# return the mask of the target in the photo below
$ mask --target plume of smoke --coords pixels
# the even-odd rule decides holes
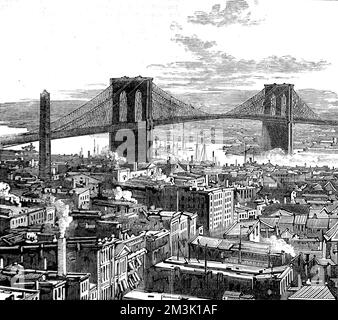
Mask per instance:
[[[137,200],[133,198],[132,197],[132,192],[130,191],[124,191],[120,188],[122,187],[115,187],[117,188],[113,190],[113,192],[115,200],[121,200],[121,199],[132,202],[137,203]]]
[[[103,148],[102,149],[100,154],[110,160],[113,161],[121,163],[125,163],[126,162],[126,158],[122,157],[119,156],[117,152],[112,152],[112,151],[108,149],[110,148],[107,146]]]
[[[26,241],[29,242],[36,242],[38,241],[38,237],[36,233],[34,232],[27,232],[26,237]]]
[[[15,195],[10,193],[10,187],[8,183],[0,182],[0,196],[8,198],[14,203],[20,204],[20,198]]]
[[[0,195],[4,196],[8,196],[9,194],[10,188],[9,184],[2,182],[0,182]]]
[[[297,256],[296,255],[296,254],[293,247],[289,244],[286,243],[285,240],[281,239],[277,239],[277,237],[276,236],[272,236],[269,238],[264,239],[265,242],[270,244],[271,246],[271,251],[279,252],[282,251],[289,254],[293,257]]]
[[[56,200],[55,196],[54,196],[51,194],[43,194],[45,195],[41,195],[43,196],[41,197],[43,201],[46,205],[50,206],[54,205]]]
[[[281,148],[278,148],[265,152],[256,158],[259,162],[266,161],[267,158],[271,163],[275,165],[277,164],[281,166],[286,165],[284,166],[289,166],[293,167],[297,165],[302,167],[306,162],[306,165],[314,167],[318,165],[318,164],[322,165],[326,165],[330,167],[333,167],[337,165],[338,155],[330,153],[331,154],[306,152],[296,153],[292,155],[287,155]]]
[[[62,200],[57,200],[54,204],[56,211],[56,215],[58,219],[59,230],[60,234],[60,238],[64,238],[65,236],[66,229],[67,229],[72,221],[72,217],[70,216],[69,215],[70,210],[69,205],[65,204]]]

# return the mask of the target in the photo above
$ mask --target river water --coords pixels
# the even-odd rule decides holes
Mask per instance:
[[[190,160],[192,156],[195,160],[214,161],[218,164],[222,165],[229,164],[242,164],[244,161],[244,155],[234,155],[224,153],[221,141],[216,139],[216,143],[211,143],[207,137],[202,138],[200,134],[202,126],[194,125],[183,132],[181,126],[164,126],[159,129],[154,129],[154,137],[157,137],[154,143],[154,153],[157,149],[156,159],[168,159],[168,157],[177,158],[181,160]],[[287,165],[293,166],[298,165],[314,166],[319,165],[327,165],[331,167],[337,166],[338,162],[338,154],[313,153],[305,152],[295,154],[292,156],[283,155],[282,151],[276,150],[259,155],[255,155],[253,159],[260,163],[267,163],[269,160],[272,164]],[[82,136],[63,139],[53,140],[51,147],[52,154],[79,154],[81,151],[86,158],[89,150],[92,156],[95,150],[96,154],[102,153],[108,146],[109,139],[108,134],[98,134],[96,135]],[[13,128],[4,123],[0,123],[0,135],[6,135],[27,132],[26,128]],[[20,150],[23,145],[12,147],[12,149]],[[38,142],[34,142],[33,144],[38,151]],[[254,156],[247,154],[247,160]],[[209,127],[206,124],[205,131]]]

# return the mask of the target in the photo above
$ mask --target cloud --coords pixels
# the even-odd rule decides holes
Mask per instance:
[[[189,51],[194,54],[201,58],[210,58],[210,51],[207,49],[210,49],[216,45],[217,43],[214,41],[203,41],[196,36],[197,35],[191,36],[184,36],[180,34],[176,34],[174,38],[172,40],[175,42],[183,45],[186,51]]]
[[[215,4],[212,8],[210,12],[199,11],[195,12],[193,16],[188,16],[188,22],[196,24],[209,25],[213,25],[218,27],[227,26],[233,24],[240,24],[246,26],[256,25],[262,22],[265,19],[254,19],[251,8],[248,2],[244,0],[227,0],[226,4],[224,9],[221,9],[221,4]]]
[[[194,58],[190,61],[178,61],[165,64],[153,64],[148,66],[149,69],[158,74],[157,79],[161,81],[164,85],[167,83],[171,85],[175,83],[177,87],[188,86],[193,89],[211,91],[215,88],[227,86],[236,86],[240,85],[248,86],[254,84],[257,80],[262,81],[269,81],[272,75],[282,79],[287,80],[287,76],[306,72],[324,70],[329,64],[326,60],[315,61],[310,61],[302,59],[298,59],[289,55],[280,56],[272,55],[259,60],[249,59],[239,59],[223,51],[217,50],[215,41],[204,41],[200,39],[195,35],[191,36],[185,36],[177,33],[172,40],[177,43],[183,46],[185,50],[191,53]]]
[[[183,30],[182,26],[176,22],[174,21],[173,21],[170,26],[170,29],[174,31],[176,30],[177,31]]]

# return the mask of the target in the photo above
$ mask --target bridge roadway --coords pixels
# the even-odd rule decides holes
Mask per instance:
[[[227,113],[223,114],[204,114],[196,116],[187,116],[173,117],[169,119],[163,119],[153,120],[153,127],[164,125],[180,123],[184,122],[205,121],[211,120],[230,119],[256,120],[259,121],[270,121],[282,123],[286,123],[286,119],[275,116],[260,114],[262,115],[236,114]],[[59,139],[71,137],[105,133],[114,132],[120,129],[137,129],[137,123],[128,123],[122,122],[122,123],[102,125],[103,126],[87,127],[70,129],[51,132],[51,139]],[[4,136],[0,136],[0,147],[7,147],[27,143],[34,142],[39,140],[39,136],[38,132],[27,133]],[[338,120],[316,119],[297,118],[293,120],[294,123],[318,125],[338,126]]]

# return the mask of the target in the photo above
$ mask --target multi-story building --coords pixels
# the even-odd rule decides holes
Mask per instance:
[[[122,299],[123,295],[129,290],[128,279],[128,256],[131,252],[130,248],[123,243],[117,243],[115,250],[115,254],[114,258],[115,262],[115,271],[113,276],[114,292],[113,298],[118,299]]]
[[[100,180],[90,175],[85,174],[76,172],[68,172],[67,175],[64,180],[73,188],[78,188],[76,187],[84,188],[88,188],[90,192],[90,197],[94,197],[98,195],[99,189]]]
[[[140,202],[149,207],[161,208],[165,210],[172,210],[193,212],[197,212],[198,216],[198,224],[203,226],[204,233],[214,235],[221,235],[225,228],[233,222],[234,218],[234,188],[226,187],[193,187],[177,186],[166,183],[145,181],[143,186],[139,180],[136,184],[130,179],[128,183],[120,184],[122,188],[133,192],[133,196]]]
[[[198,224],[203,226],[204,232],[209,235],[220,235],[232,222],[234,218],[234,189],[232,188],[207,187],[193,188],[187,188],[168,187],[163,188],[162,207],[168,210],[178,209],[179,210],[191,212],[196,212],[198,216],[197,221]]]
[[[152,223],[157,220],[158,222],[159,228],[164,228],[170,231],[169,243],[170,247],[170,255],[181,255],[186,256],[188,253],[188,247],[187,243],[196,236],[197,230],[197,213],[193,213],[189,212],[158,210],[148,211],[147,219]]]
[[[112,238],[99,239],[95,237],[79,237],[75,238],[71,238],[67,240],[67,270],[74,272],[89,272],[91,275],[91,282],[97,286],[97,300],[110,300],[114,298],[115,294],[115,289],[116,287],[114,282],[115,266],[115,249],[118,239],[111,237]]]
[[[54,225],[55,219],[55,207],[24,207],[16,206],[0,205],[0,235],[6,230],[15,229],[19,227],[24,227],[31,226],[37,224],[49,224]]]
[[[39,300],[89,300],[89,285],[90,273],[68,273],[64,275],[59,274],[59,271],[53,271],[30,269],[26,269],[20,265],[15,263],[4,268],[0,268],[0,285],[7,285],[14,289],[18,287],[24,289],[37,291]]]
[[[256,219],[257,217],[257,210],[253,208],[244,205],[238,204],[236,204],[234,210],[234,221],[238,221],[237,222],[244,220],[251,219]]]
[[[243,239],[254,242],[259,242],[260,240],[260,220],[245,220],[247,221],[236,222],[228,228],[227,229],[224,234],[223,237],[227,239]]]
[[[214,238],[202,236],[199,236],[189,243],[189,257],[194,258],[198,260],[202,259],[211,261],[215,261],[231,263],[241,263],[245,265],[252,265],[269,268],[270,267],[281,266],[291,261],[292,257],[289,253],[284,252],[282,249],[276,248],[267,243],[249,241],[247,236],[243,237],[240,242],[239,237],[219,238]]]
[[[251,186],[235,186],[235,192],[237,196],[237,201],[241,202],[239,203],[251,201],[254,199],[255,199],[257,191],[258,191],[257,187]]]
[[[89,209],[90,205],[90,188],[88,187],[81,187],[79,188],[75,188],[71,191],[73,198],[74,203],[76,208],[79,209]]]
[[[39,290],[36,290],[28,289],[4,286],[0,286],[0,301],[3,300],[40,300],[40,295]]]
[[[146,232],[144,231],[138,235],[128,236],[128,234],[124,235],[123,243],[131,250],[127,257],[128,267],[128,285],[129,289],[133,289],[144,285],[144,279],[146,259],[147,250],[146,249]]]
[[[207,261],[192,259],[187,262],[182,259],[178,260],[174,256],[165,261],[158,263],[149,278],[147,290],[151,291],[171,293],[183,295],[189,294],[201,298],[221,300],[225,291],[235,291],[247,295],[251,295],[256,299],[280,299],[284,297],[294,277],[292,268],[287,264],[273,268],[269,268],[239,264]]]
[[[145,269],[147,270],[151,267],[160,262],[170,257],[170,231],[165,229],[154,231],[148,231],[146,234],[146,249],[147,251],[146,256]]]

